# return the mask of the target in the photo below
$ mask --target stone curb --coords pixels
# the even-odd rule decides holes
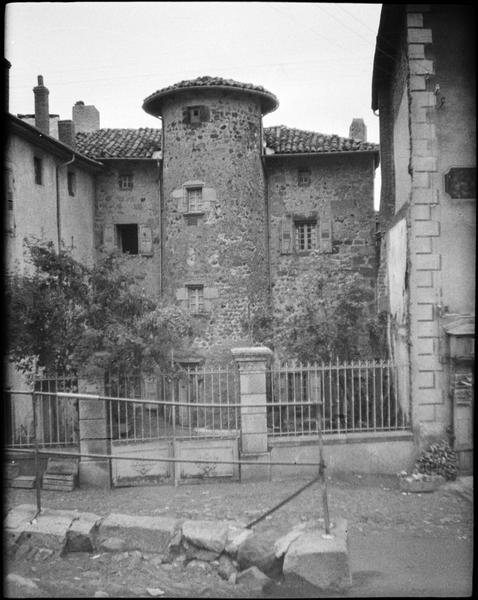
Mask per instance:
[[[204,561],[227,567],[226,562],[234,569],[241,570],[241,552],[257,557],[246,567],[260,570],[264,558],[260,540],[241,523],[230,521],[200,521],[154,516],[139,516],[114,513],[104,517],[91,513],[45,509],[36,517],[36,507],[32,505],[22,505],[10,510],[5,517],[4,522],[9,548],[17,551],[22,544],[45,549],[60,555],[76,552],[131,552],[149,554],[157,554],[162,562],[185,561]],[[282,566],[280,559],[284,556],[284,575],[288,577],[297,575],[322,589],[346,587],[350,581],[350,575],[347,545],[347,522],[341,519],[337,523],[335,541],[328,540],[324,543],[321,526],[316,523],[302,524],[280,538],[269,549],[269,553],[278,564],[282,575]],[[245,579],[252,577],[257,585],[269,585],[269,578],[261,572],[261,578],[254,570]],[[324,573],[319,577],[311,580],[300,564],[308,564],[307,571],[316,571],[319,566]]]

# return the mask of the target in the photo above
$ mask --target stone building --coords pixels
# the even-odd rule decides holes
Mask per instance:
[[[395,359],[409,365],[408,377],[402,380],[402,400],[411,406],[415,437],[420,444],[450,435],[460,455],[462,470],[471,469],[472,431],[472,375],[470,368],[474,361],[476,173],[476,68],[474,54],[475,21],[471,6],[427,4],[383,5],[377,41],[373,75],[372,109],[379,112],[382,180],[380,218],[383,234],[379,281],[380,305],[391,313],[391,349]]]
[[[147,113],[162,120],[162,128],[100,129],[98,110],[79,101],[73,107],[71,120],[60,121],[47,110],[48,93],[41,78],[34,91],[36,100],[35,126],[26,124],[30,116],[10,117],[34,134],[42,127],[36,113],[43,115],[45,122],[56,120],[60,142],[50,139],[55,132],[44,130],[43,139],[52,144],[69,145],[75,161],[68,168],[80,181],[83,166],[94,165],[86,195],[94,202],[87,222],[76,204],[60,210],[61,238],[65,244],[80,245],[92,253],[102,247],[127,253],[129,266],[148,293],[182,305],[193,314],[195,338],[178,358],[185,362],[224,358],[231,347],[251,343],[249,327],[250,314],[259,309],[274,310],[275,305],[294,301],[301,279],[320,268],[317,256],[327,257],[335,267],[356,270],[374,287],[376,276],[375,221],[373,207],[374,172],[378,164],[378,145],[366,141],[366,128],[362,119],[353,119],[350,139],[294,129],[283,126],[263,128],[262,117],[279,106],[275,96],[261,87],[220,78],[202,77],[163,88],[146,98],[142,107]],[[74,235],[62,225],[68,219],[76,230]],[[26,170],[14,173],[17,182],[25,176]],[[30,153],[25,149],[23,160],[33,162]],[[24,199],[35,210],[35,201]]]

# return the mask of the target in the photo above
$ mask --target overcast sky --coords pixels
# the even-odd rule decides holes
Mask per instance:
[[[6,6],[5,56],[10,62],[10,113],[33,113],[34,101],[32,89],[41,73],[50,92],[50,112],[69,120],[73,104],[79,100],[95,105],[100,113],[100,127],[120,128],[159,127],[161,122],[141,109],[144,98],[159,89],[185,79],[206,75],[224,77],[263,86],[279,98],[279,109],[264,118],[264,126],[282,125],[347,137],[353,117],[364,117],[369,141],[378,142],[378,119],[371,110],[371,84],[373,60],[381,4],[353,4],[282,2],[134,2],[11,3]]]

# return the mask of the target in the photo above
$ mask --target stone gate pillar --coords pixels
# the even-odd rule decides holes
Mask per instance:
[[[108,435],[106,402],[102,400],[79,398],[79,425],[80,453],[109,454],[110,448],[110,442]],[[91,458],[81,456],[79,466],[79,479],[80,487],[96,487],[107,488],[111,487],[110,460],[99,458]],[[98,395],[104,395],[104,369],[96,368],[79,377],[78,382],[79,393]]]
[[[240,375],[241,429],[241,459],[258,462],[270,462],[270,453],[267,442],[266,377],[266,370],[272,356],[272,351],[266,347],[248,347],[244,348],[233,348],[231,351],[238,365]],[[270,465],[264,466],[241,465],[241,480],[259,480],[270,479]]]

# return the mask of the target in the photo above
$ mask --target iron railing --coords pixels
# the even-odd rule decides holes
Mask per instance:
[[[239,435],[240,427],[239,398],[239,387],[236,369],[226,367],[213,369],[199,368],[186,368],[171,376],[162,376],[146,379],[138,375],[129,376],[122,373],[107,373],[105,379],[105,394],[113,399],[108,401],[108,416],[111,429],[111,438],[113,442],[134,443],[162,439],[180,438],[185,439],[215,437],[228,437],[232,435]],[[144,402],[131,402],[131,399],[140,399]]]
[[[319,423],[319,409],[323,433],[371,432],[404,430],[409,428],[409,411],[403,410],[398,397],[398,367],[393,362],[389,361],[362,361],[304,364],[296,362],[273,367],[268,372],[268,430],[270,436],[300,436],[316,434]]]
[[[5,417],[4,430],[6,446],[12,448],[25,448],[32,447],[34,443],[34,416],[37,422],[37,442],[44,447],[69,447],[79,445],[78,399],[74,398],[61,398],[56,395],[61,392],[75,393],[79,390],[76,375],[50,375],[35,378],[31,393],[5,392]],[[34,406],[33,393],[37,393],[36,414],[34,415]]]

